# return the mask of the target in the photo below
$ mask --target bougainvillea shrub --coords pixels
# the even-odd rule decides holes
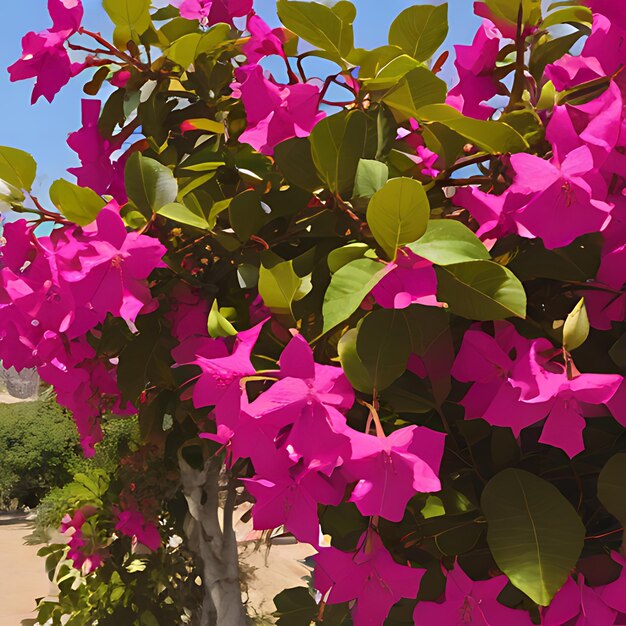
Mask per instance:
[[[445,49],[448,5],[409,7],[393,20],[386,43],[370,51],[354,46],[355,5],[277,0],[280,28],[271,28],[248,0],[186,0],[152,10],[149,0],[103,0],[115,28],[111,42],[84,26],[81,0],[49,0],[51,28],[24,36],[22,57],[8,69],[12,80],[34,79],[33,101],[52,98],[72,78],[85,81],[81,127],[67,138],[81,165],[50,187],[49,200],[31,194],[37,166],[29,155],[13,148],[0,148],[0,190],[3,205],[20,214],[5,221],[0,274],[0,357],[5,367],[35,368],[73,415],[87,456],[102,438],[101,416],[138,414],[144,444],[113,484],[117,492],[82,498],[62,523],[71,539],[64,553],[82,572],[83,587],[100,603],[99,624],[122,613],[126,624],[171,623],[172,595],[164,619],[128,588],[107,594],[92,581],[128,580],[127,561],[138,550],[166,557],[172,510],[185,503],[184,543],[200,567],[204,600],[195,615],[181,615],[181,623],[236,625],[247,623],[239,585],[233,510],[250,500],[254,529],[291,535],[316,549],[310,588],[287,589],[276,598],[278,624],[561,625],[626,625],[626,555],[621,548],[626,514],[626,336],[626,116],[626,12],[621,0],[565,1],[544,8],[539,0],[485,0],[472,7],[483,20],[471,45]],[[65,611],[79,625],[95,618],[61,603],[44,610],[57,624]],[[438,74],[453,62],[459,82],[449,87]],[[81,586],[62,587],[63,602]]]

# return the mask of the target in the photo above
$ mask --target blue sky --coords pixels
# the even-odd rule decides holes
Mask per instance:
[[[80,76],[63,89],[51,105],[41,98],[35,106],[30,105],[32,81],[10,83],[5,68],[17,59],[21,52],[21,37],[29,30],[41,30],[49,26],[45,0],[5,0],[0,28],[0,116],[0,145],[9,145],[32,153],[39,165],[36,191],[44,198],[48,195],[45,191],[54,180],[64,176],[73,179],[65,170],[77,164],[74,154],[66,145],[67,135],[80,126],[80,102],[85,75]],[[353,0],[359,10],[355,28],[358,46],[370,48],[386,43],[388,28],[394,17],[403,9],[414,4],[427,2],[404,0]],[[450,33],[444,47],[451,48],[453,43],[470,43],[480,21],[472,14],[472,0],[450,0]],[[104,34],[110,31],[108,19],[101,6],[101,0],[82,0],[85,7],[84,26]],[[271,23],[275,24],[275,0],[256,0],[255,9]],[[443,78],[448,78],[453,74],[449,66]],[[441,4],[440,0],[430,0],[435,4]]]

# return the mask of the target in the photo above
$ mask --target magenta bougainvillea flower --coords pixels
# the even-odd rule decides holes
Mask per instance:
[[[343,483],[314,470],[291,466],[287,471],[279,471],[271,478],[256,477],[245,481],[247,488],[256,500],[253,511],[254,528],[260,530],[277,528],[282,525],[299,540],[317,546],[319,541],[318,503],[337,506],[342,501],[344,488]]]
[[[442,603],[420,601],[417,605],[414,612],[414,621],[416,625],[427,624],[455,625],[490,626],[500,625],[513,626],[531,626],[532,622],[527,612],[506,607],[498,601],[498,597],[508,582],[508,578],[503,575],[483,581],[472,581],[460,567],[457,562],[453,569],[447,573],[445,597]]]
[[[378,534],[373,531],[368,531],[361,537],[357,551],[353,553],[347,553],[334,548],[322,548],[314,558],[316,563],[314,578],[315,586],[330,605],[355,601],[352,611],[352,618],[355,626],[382,626],[392,606],[402,598],[412,598],[416,597],[425,570],[401,565],[395,562],[384,546]]]
[[[456,190],[452,200],[455,205],[466,209],[479,225],[476,233],[489,249],[497,240],[508,235],[515,234],[527,238],[535,238],[518,220],[520,209],[527,203],[527,198],[524,194],[514,193],[510,188],[500,195],[496,195],[482,191],[474,187],[463,187]]]
[[[232,85],[234,97],[242,99],[247,115],[247,129],[240,135],[240,140],[251,145],[258,151],[269,155],[273,154],[274,147],[279,143],[293,137],[304,137],[309,135],[313,127],[326,115],[318,109],[320,93],[318,86],[307,83],[299,83],[287,85],[281,85],[266,77],[262,67],[258,65],[248,65],[235,71],[237,82]]]
[[[257,63],[262,59],[268,56],[275,55],[285,57],[283,46],[286,40],[285,31],[281,28],[271,29],[267,23],[258,15],[252,13],[248,18],[247,23],[247,27],[250,37],[242,47],[242,52],[246,55],[248,63],[253,64]]]
[[[67,542],[69,548],[67,557],[72,561],[75,568],[82,571],[84,576],[98,569],[104,562],[104,556],[102,552],[94,551],[94,546],[84,537],[83,528],[88,519],[96,514],[97,510],[91,506],[86,506],[75,511],[72,515],[66,514],[61,521],[60,532],[69,535]]]
[[[157,550],[161,545],[161,538],[157,527],[154,522],[146,520],[140,511],[127,509],[119,512],[118,519],[115,529],[127,536],[135,538],[137,542],[142,544],[152,550]]]
[[[614,626],[617,612],[605,603],[597,590],[586,585],[583,577],[581,576],[578,583],[570,578],[556,595],[549,606],[542,615],[542,626],[562,626],[572,624],[576,625],[603,626]]]
[[[498,83],[493,74],[502,37],[500,32],[490,20],[484,20],[476,35],[472,44],[468,46],[455,45],[456,58],[455,64],[459,77],[459,82],[454,88],[450,90],[446,102],[468,116],[483,119],[489,118],[495,110],[492,106],[484,104],[498,93]]]
[[[65,47],[66,40],[79,29],[83,14],[83,8],[81,0],[49,0],[48,6],[53,22],[52,28],[37,33],[31,32],[25,35],[22,41],[22,57],[8,68],[11,82],[31,78],[37,78],[32,95],[33,104],[43,95],[50,103],[63,86],[74,76],[82,70],[84,66],[78,63],[72,63]]]
[[[525,428],[545,418],[545,405],[539,403],[533,404],[520,402],[521,392],[512,376],[515,361],[510,355],[514,353],[518,359],[530,350],[532,342],[521,337],[509,323],[496,323],[494,338],[477,328],[466,331],[451,373],[458,381],[474,383],[461,402],[465,409],[465,419],[481,418],[493,425],[511,428],[516,437]]]
[[[183,0],[179,3],[180,13],[183,18],[194,20],[199,20],[202,25],[207,26],[222,22],[227,23],[232,25],[234,18],[248,15],[252,10],[253,0]]]
[[[407,249],[403,249],[398,252],[396,261],[388,264],[385,269],[385,273],[383,277],[374,288],[371,293],[377,303],[384,308],[395,309],[401,309],[406,308],[412,304],[419,304],[431,306],[442,306],[437,300],[437,277],[432,263]]]
[[[185,362],[179,361],[179,364],[195,364],[203,371],[197,379],[193,392],[193,400],[196,407],[215,406],[231,385],[238,384],[242,378],[256,374],[256,370],[250,361],[250,356],[264,324],[264,321],[254,327],[238,334],[231,354],[224,356],[205,356],[197,350],[196,358]],[[223,343],[216,340],[217,344]]]
[[[98,121],[100,116],[101,104],[99,100],[82,100],[82,127],[69,135],[67,142],[69,146],[77,155],[81,163],[81,167],[69,168],[68,172],[76,176],[78,185],[91,188],[101,195],[110,194],[121,204],[126,202],[127,198],[124,186],[124,167],[128,155],[123,155],[116,162],[112,162],[112,156],[118,147],[115,141],[105,139],[101,134],[98,127]]]
[[[166,266],[161,260],[166,249],[156,239],[134,232],[128,233],[120,216],[118,206],[114,201],[100,211],[92,230],[83,232],[74,245],[67,241],[58,251],[68,265],[59,274],[66,281],[75,299],[99,317],[101,322],[108,312],[133,323],[141,311],[147,312],[149,306],[154,308],[155,304],[145,281],[154,269]]]
[[[379,437],[354,431],[349,433],[352,447],[352,455],[345,465],[343,470],[349,479],[357,482],[350,499],[364,516],[380,516],[395,522],[402,521],[408,500],[417,493],[435,492],[441,489],[438,473],[444,446],[445,435],[421,427],[409,426],[393,432],[389,437]],[[423,459],[422,454],[426,450],[430,451],[427,457]],[[422,438],[426,438],[429,444],[425,445]]]
[[[541,238],[547,248],[556,248],[566,246],[576,238],[584,234],[602,230],[610,220],[611,205],[599,198],[593,185],[586,176],[594,169],[593,157],[588,147],[583,146],[567,154],[562,163],[549,162],[534,155],[519,153],[511,156],[511,165],[516,174],[513,188],[516,192],[529,194],[529,200],[518,213],[517,219],[531,234]],[[551,207],[550,213],[545,211],[546,205]]]

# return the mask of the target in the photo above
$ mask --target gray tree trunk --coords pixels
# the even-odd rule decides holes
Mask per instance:
[[[220,525],[218,514],[219,502],[219,480],[221,465],[221,459],[208,458],[201,469],[196,469],[190,466],[183,457],[182,448],[178,454],[182,488],[188,505],[189,513],[185,528],[190,547],[202,561],[205,598],[197,626],[245,626],[249,624],[241,594],[237,545],[233,525],[233,516],[236,494],[235,487],[230,485],[224,506],[223,524]]]

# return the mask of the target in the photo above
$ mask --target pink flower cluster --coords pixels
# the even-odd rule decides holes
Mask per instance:
[[[118,139],[114,138],[110,140],[104,138],[99,131],[98,124],[102,103],[98,100],[84,100],[82,102],[82,127],[69,135],[67,142],[69,146],[78,155],[82,166],[68,169],[68,171],[76,177],[78,185],[89,188],[101,195],[109,194],[120,204],[127,202],[124,180],[124,170],[130,150],[112,163],[112,154],[121,147]]]
[[[89,518],[92,518],[97,512],[97,508],[90,506],[86,506],[75,511],[73,515],[66,514],[61,522],[60,532],[70,535],[67,543],[69,548],[68,557],[72,561],[75,568],[81,570],[84,575],[91,573],[100,567],[104,563],[105,553],[98,549],[91,532],[86,535],[83,529]]]
[[[217,432],[202,434],[226,447],[231,463],[241,458],[250,458],[257,474],[244,482],[255,499],[253,519],[255,529],[269,529],[282,526],[300,540],[319,547],[317,578],[321,592],[331,590],[329,604],[357,600],[356,616],[369,613],[374,604],[381,621],[355,623],[381,623],[391,606],[401,597],[415,597],[423,571],[396,564],[375,533],[368,533],[355,555],[319,546],[318,505],[338,505],[347,498],[365,516],[380,517],[397,522],[402,519],[408,501],[418,493],[438,491],[441,487],[438,476],[446,435],[423,427],[409,426],[385,436],[380,426],[376,435],[360,432],[349,427],[343,414],[354,403],[354,391],[340,368],[315,363],[311,349],[301,335],[295,334],[283,351],[279,361],[279,369],[267,375],[277,381],[251,401],[246,392],[246,378],[257,375],[250,356],[265,321],[239,334],[233,341],[198,336],[188,337],[172,353],[178,364],[195,364],[202,372],[194,379],[193,400],[196,407],[212,406]],[[354,572],[343,567],[348,562],[353,564]]]
[[[109,314],[122,319],[132,325],[139,314],[148,312],[156,306],[146,280],[154,268],[162,266],[163,246],[156,240],[137,233],[127,233],[116,204],[112,202],[100,212],[95,223],[85,228],[67,226],[54,230],[50,236],[37,238],[24,220],[5,224],[4,229],[5,243],[0,249],[0,358],[5,366],[19,369],[37,367],[41,378],[54,387],[60,403],[72,410],[86,454],[93,455],[93,445],[102,438],[97,418],[106,410],[124,414],[133,408],[122,403],[116,382],[115,362],[99,356],[88,337],[89,331],[96,340],[99,326]]]
[[[38,33],[32,32],[25,35],[22,41],[23,54],[21,58],[8,68],[11,82],[36,77],[36,82],[32,95],[32,103],[35,103],[42,95],[50,102],[65,84],[85,67],[83,64],[72,62],[65,47],[66,42],[80,27],[83,15],[82,0],[48,0],[48,10],[53,22],[52,27]]]
[[[563,449],[571,458],[584,450],[583,433],[586,423],[584,419],[602,413],[603,405],[609,404],[622,382],[621,375],[580,373],[568,371],[568,367],[555,357],[562,357],[562,351],[557,349],[545,338],[530,340],[519,335],[510,323],[495,323],[494,337],[477,327],[467,330],[452,370],[453,377],[460,381],[474,383],[460,403],[464,406],[466,419],[482,418],[492,425],[510,428],[517,438],[522,430],[545,420],[539,442]],[[615,415],[621,421],[621,412]]]
[[[585,104],[559,104],[547,115],[546,138],[553,149],[549,161],[533,154],[515,154],[510,159],[511,186],[499,197],[474,188],[459,189],[453,203],[466,209],[479,224],[478,235],[489,243],[512,233],[527,238],[540,238],[548,249],[564,247],[582,235],[594,232],[605,233],[606,243],[598,281],[612,290],[619,290],[626,279],[620,256],[626,231],[622,225],[625,202],[622,184],[615,185],[616,178],[623,181],[626,176],[626,160],[621,153],[626,146],[624,99],[626,84],[622,75],[618,73],[605,92]],[[546,68],[546,76],[551,79],[557,91],[562,91],[595,79],[615,74],[626,60],[623,25],[601,12],[611,3],[593,3],[594,15],[591,35],[587,39],[579,56],[567,55]],[[454,101],[449,101],[467,114],[484,119],[495,110],[483,104],[498,92],[492,77],[500,40],[495,25],[485,21],[473,46],[457,48],[457,66],[461,83],[450,92]],[[626,311],[623,297],[616,298],[606,291],[593,291],[588,302],[593,326],[609,329],[611,320],[623,319]]]

